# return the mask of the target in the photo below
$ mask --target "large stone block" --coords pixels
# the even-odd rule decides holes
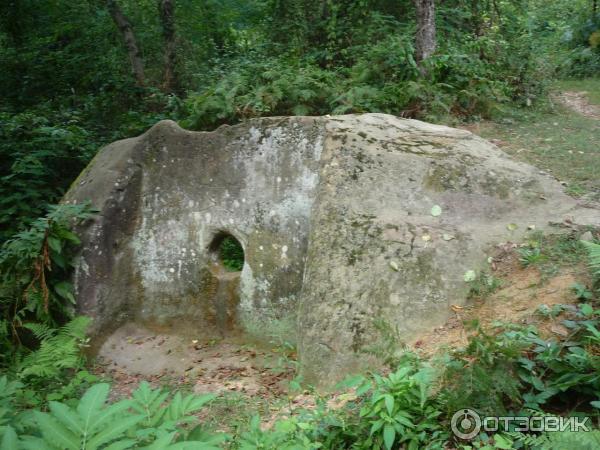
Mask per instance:
[[[165,120],[138,138],[116,142],[102,149],[66,195],[65,202],[90,201],[101,213],[81,230],[84,243],[77,267],[75,282],[79,311],[95,318],[93,334],[101,337],[126,320],[196,332],[221,333],[236,330],[264,338],[277,333],[298,341],[302,370],[307,379],[326,384],[376,361],[368,351],[380,338],[381,327],[387,327],[406,337],[446,321],[452,304],[464,304],[468,288],[463,275],[486,264],[486,251],[493,243],[519,239],[531,224],[539,229],[568,215],[583,223],[598,223],[598,211],[579,207],[574,200],[563,193],[559,183],[530,166],[514,161],[494,146],[469,132],[381,114],[351,116],[272,118],[260,119],[210,132],[188,132]],[[245,263],[240,274],[225,274],[214,251],[220,239],[231,234],[244,247]]]

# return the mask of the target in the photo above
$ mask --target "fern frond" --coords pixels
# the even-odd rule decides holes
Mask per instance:
[[[549,436],[549,444],[543,448],[545,449],[550,450],[571,450],[575,449],[582,450],[595,450],[600,448],[600,431],[595,430],[588,432],[569,432],[567,431],[563,432],[547,433]]]
[[[46,324],[37,322],[27,323],[23,324],[23,327],[30,330],[39,341],[43,341],[51,338],[55,334],[57,330],[50,327]]]
[[[91,319],[85,316],[78,316],[63,326],[59,331],[59,335],[69,336],[80,340],[84,340],[87,329],[91,321]]]
[[[21,363],[20,376],[24,378],[32,377],[45,378],[54,378],[59,377],[63,369],[78,368],[84,360],[81,351],[81,346],[86,340],[86,330],[90,322],[88,317],[77,317],[59,329],[55,330],[46,329],[38,324],[30,324],[29,328],[35,333],[44,336],[38,349],[25,357]]]
[[[581,241],[582,245],[588,250],[589,265],[595,277],[600,277],[600,244],[598,244],[586,241]]]

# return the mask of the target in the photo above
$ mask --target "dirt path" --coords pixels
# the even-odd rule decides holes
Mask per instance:
[[[567,91],[556,94],[554,97],[555,100],[570,109],[589,118],[600,120],[600,107],[597,106],[590,103],[587,97],[588,92],[582,91]]]
[[[232,338],[208,341],[175,335],[156,333],[138,324],[128,323],[117,330],[108,338],[100,350],[97,359],[96,374],[109,376],[113,381],[113,394],[116,399],[130,394],[140,381],[145,380],[157,385],[166,384],[188,385],[197,394],[235,392],[251,396],[267,397],[278,396],[285,392],[287,383],[292,376],[291,369],[286,363],[281,361],[283,355],[270,350],[255,347]]]

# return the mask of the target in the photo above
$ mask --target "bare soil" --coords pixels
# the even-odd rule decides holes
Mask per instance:
[[[171,334],[157,333],[138,324],[128,323],[120,328],[105,341],[98,354],[95,373],[110,377],[113,381],[113,397],[118,398],[130,394],[143,379],[154,385],[188,386],[196,393],[221,393],[234,392],[251,396],[269,397],[281,395],[292,375],[290,368],[281,362],[282,354],[270,349],[261,348],[242,342],[236,337],[209,340]]]
[[[588,93],[584,91],[567,91],[556,94],[553,99],[570,109],[589,118],[600,120],[600,107],[597,106],[590,103],[587,96]]]
[[[492,261],[492,274],[502,280],[502,287],[485,299],[473,300],[470,305],[463,307],[451,306],[453,315],[446,324],[418,336],[409,343],[409,347],[426,357],[432,356],[442,350],[463,347],[467,344],[469,336],[477,331],[471,325],[475,320],[483,330],[491,332],[497,323],[509,324],[534,325],[539,329],[542,336],[547,337],[553,335],[559,339],[563,338],[569,333],[560,323],[564,318],[560,316],[551,320],[537,313],[541,305],[551,307],[558,304],[573,305],[579,303],[571,286],[581,280],[585,271],[585,267],[567,267],[560,269],[557,274],[549,278],[544,277],[536,267],[521,268],[514,244],[507,244]]]

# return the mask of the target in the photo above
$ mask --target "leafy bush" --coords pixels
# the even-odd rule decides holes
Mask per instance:
[[[361,409],[360,416],[365,419],[369,430],[363,438],[361,445],[370,448],[385,448],[389,450],[396,448],[400,445],[409,449],[430,448],[444,448],[444,442],[449,438],[439,419],[442,413],[435,401],[430,398],[436,374],[431,367],[423,366],[418,369],[405,365],[387,377],[374,376],[374,387],[370,398]]]
[[[519,403],[522,384],[518,377],[519,363],[522,353],[529,345],[518,340],[508,339],[506,335],[500,334],[496,336],[488,334],[478,328],[478,333],[469,339],[468,346],[443,357],[443,364],[446,368],[442,377],[442,384],[443,388],[439,394],[448,414],[464,408],[474,408],[483,413],[491,415],[505,413],[510,406]]]
[[[152,389],[144,381],[130,398],[106,405],[110,386],[104,383],[93,385],[74,406],[54,401],[49,402],[49,411],[45,412],[38,410],[23,412],[14,412],[13,396],[23,386],[14,382],[8,382],[4,376],[0,380],[0,386],[5,388],[0,393],[0,440],[3,448],[69,449],[79,450],[147,448],[152,449],[200,449],[204,450],[217,449],[217,445],[225,439],[226,435],[208,435],[199,426],[189,429],[198,419],[192,415],[215,397],[210,395],[198,396],[192,395],[182,396],[179,392],[169,400],[168,394],[160,389]]]
[[[49,338],[52,333],[49,329],[60,325],[72,317],[75,300],[72,286],[69,281],[73,263],[72,259],[75,251],[80,242],[77,236],[70,230],[73,224],[91,217],[92,212],[88,205],[61,205],[52,207],[47,216],[36,220],[29,230],[23,231],[4,243],[0,251],[0,353],[2,357],[0,364],[7,365],[15,354],[24,349],[18,345],[35,347],[35,341],[27,331],[36,331],[42,338]],[[63,331],[68,334],[76,329],[82,329],[82,320],[71,325],[74,327]]]
[[[19,377],[27,380],[30,385],[35,384],[35,380],[42,380],[46,383],[50,380],[60,380],[65,369],[78,369],[83,367],[84,360],[81,349],[87,344],[86,331],[91,319],[84,317],[77,317],[58,329],[54,329],[42,323],[28,323],[23,326],[31,331],[40,344],[38,349],[26,355],[19,363]]]
[[[89,132],[82,127],[80,118],[75,114],[67,114],[63,115],[40,110],[41,111],[13,114],[0,112],[0,171],[3,175],[0,180],[0,243],[31,224],[32,220],[46,213],[48,204],[59,201],[64,190],[78,174],[97,149]]]

